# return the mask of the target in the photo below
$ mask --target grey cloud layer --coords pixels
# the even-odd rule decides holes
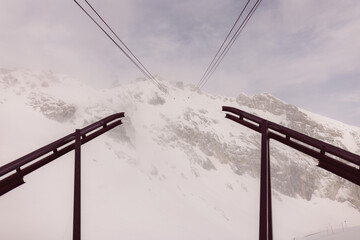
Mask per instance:
[[[360,60],[360,2],[355,0],[321,0],[317,1],[303,0],[276,0],[263,2],[213,77],[204,88],[209,91],[220,94],[236,95],[241,92],[250,93],[269,92],[289,102],[309,110],[360,126],[360,99],[355,96],[359,92]],[[225,0],[180,0],[110,0],[100,1],[90,1],[108,21],[121,38],[154,74],[159,74],[165,79],[197,83],[244,5],[245,1]],[[74,75],[92,84],[107,86],[116,78],[128,82],[142,75],[86,16],[73,1],[18,0],[10,1],[3,1],[0,16],[0,26],[3,32],[0,41],[0,50],[2,54],[0,61],[1,67],[23,67],[50,68],[56,71]]]

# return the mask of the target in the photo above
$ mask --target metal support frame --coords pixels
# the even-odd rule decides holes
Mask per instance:
[[[270,160],[269,140],[273,139],[310,156],[320,161],[317,166],[348,180],[360,186],[360,156],[306,135],[261,118],[236,108],[223,105],[222,110],[228,112],[225,117],[249,128],[261,134],[261,162],[260,185],[260,208],[259,231],[259,240],[272,240],[273,236],[272,223],[271,181]]]
[[[81,130],[77,129],[75,133],[75,156],[74,177],[74,200],[73,221],[73,240],[80,240],[81,238]]]
[[[261,158],[260,181],[260,212],[259,223],[260,221],[259,228],[259,239],[263,240],[264,239],[268,240],[272,240],[272,214],[271,191],[271,184],[270,163],[269,146],[268,127],[268,123],[265,119],[261,124]]]
[[[23,177],[28,174],[49,163],[67,153],[75,149],[74,187],[73,225],[73,240],[81,240],[81,145],[122,124],[121,118],[125,117],[123,112],[121,113],[113,114],[82,129],[76,129],[75,133],[70,134],[60,139],[24,156],[1,167],[0,168],[0,196],[8,192],[25,183]]]
[[[72,133],[56,141],[34,151],[20,158],[0,167],[0,196],[17,187],[24,183],[23,177],[69,152],[75,149],[75,133]],[[121,118],[125,117],[123,112],[121,113],[113,114],[84,128],[80,129],[81,141],[81,145],[82,145],[117,126],[122,124]]]

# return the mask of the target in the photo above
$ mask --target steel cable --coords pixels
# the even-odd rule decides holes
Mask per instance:
[[[237,30],[221,53],[218,57],[214,63],[214,59],[213,59],[211,67],[207,67],[210,69],[205,72],[204,77],[206,74],[206,77],[202,78],[199,82],[196,89],[200,90],[206,84],[226,55],[231,47],[242,31],[258,7],[262,0],[257,0],[256,2],[251,9],[244,20],[243,20],[241,24],[237,29]],[[247,5],[246,4],[238,19],[241,17],[242,14]],[[230,34],[232,30],[231,30],[226,38],[227,39]],[[220,51],[223,45],[222,43],[222,45],[218,52]],[[237,23],[238,20],[235,22]]]
[[[237,24],[246,8],[250,1],[251,0],[248,0],[246,4],[242,10],[240,14],[227,35],[225,39],[218,50],[216,54],[207,68],[201,79],[198,83],[196,87],[198,88],[207,76],[209,74],[209,70],[211,67],[216,58],[226,42],[233,30]]]
[[[159,84],[155,78],[147,69],[141,62],[133,53],[119,37],[107,23],[99,14],[87,0],[84,1],[88,4],[88,5],[95,13],[108,28],[116,37],[128,51],[136,60],[143,68],[154,81]]]
[[[136,61],[122,48],[98,22],[80,5],[77,0],[73,0],[83,11],[106,35],[129,59],[145,76],[147,78],[153,81],[154,84],[157,88],[165,93],[167,93],[167,92],[163,85],[160,84],[146,68],[139,60],[123,42],[118,36],[112,29],[99,14],[91,5],[87,0],[85,0],[85,1],[101,20],[109,29],[124,46],[129,52],[136,60]]]

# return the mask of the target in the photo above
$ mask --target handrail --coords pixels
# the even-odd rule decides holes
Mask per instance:
[[[319,160],[318,166],[327,170],[360,186],[360,156],[330,144],[306,135],[275,123],[261,118],[236,108],[227,106],[223,106],[222,110],[231,113],[231,114],[226,113],[226,118],[230,119],[234,121],[250,128],[260,133],[261,131],[261,125],[266,120],[268,129],[270,129],[268,136],[273,139],[298,150]],[[327,153],[342,159],[342,161],[325,154]]]
[[[1,167],[0,168],[0,178],[7,174],[11,173],[12,171],[16,171],[16,172],[0,180],[0,196],[14,188],[13,184],[17,185],[16,183],[22,184],[23,182],[22,178],[26,175],[74,149],[75,149],[75,132],[68,135],[53,142],[30,153]],[[109,116],[90,125],[80,129],[81,139],[81,145],[87,142],[109,130],[121,124],[125,113],[121,112]],[[31,163],[31,165],[21,168],[25,165]],[[45,156],[51,152],[52,154]]]
[[[223,106],[222,110],[228,112],[225,117],[254,130],[261,134],[261,154],[260,177],[260,198],[259,237],[260,240],[273,240],[272,221],[272,207],[270,157],[269,140],[274,139],[288,146],[315,158],[319,161],[317,166],[346,179],[360,186],[360,156],[319,140],[298,132],[262,118],[256,116],[236,108]],[[332,157],[334,156],[342,159],[342,160]]]

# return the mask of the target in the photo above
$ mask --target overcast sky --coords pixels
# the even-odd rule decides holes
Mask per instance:
[[[308,110],[360,127],[360,0],[263,0],[259,7],[214,75],[203,89],[212,93],[236,97],[241,92],[250,95],[267,92],[287,102]],[[1,29],[0,46],[0,67],[10,68],[17,67],[48,69],[73,76],[97,86],[110,86],[113,81],[130,82],[143,75],[133,65],[79,8],[73,1],[55,0],[1,0],[0,25]],[[153,74],[157,74],[167,81],[181,81],[196,84],[199,80],[245,4],[246,0],[89,0],[135,54]]]

